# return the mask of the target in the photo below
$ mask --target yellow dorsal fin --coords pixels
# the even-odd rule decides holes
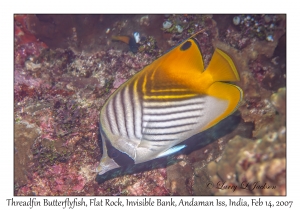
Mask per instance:
[[[160,58],[162,67],[168,66],[165,68],[169,68],[172,71],[176,71],[177,75],[179,73],[178,70],[182,72],[180,73],[185,73],[189,70],[193,70],[203,72],[204,70],[204,66],[201,52],[199,47],[197,41],[192,38],[187,40],[180,44],[169,52]]]
[[[167,83],[173,86],[169,88],[176,88],[176,84],[179,87],[188,87],[187,84],[195,82],[199,82],[199,78],[201,74],[204,70],[204,66],[201,52],[197,42],[193,39],[188,39],[155,61],[145,69],[146,71],[151,70],[150,77],[153,82],[158,85]],[[199,86],[199,84],[196,85]]]
[[[224,52],[219,49],[216,49],[208,66],[205,72],[210,74],[212,76],[212,80],[215,81],[239,81],[240,79],[236,68],[231,58]]]

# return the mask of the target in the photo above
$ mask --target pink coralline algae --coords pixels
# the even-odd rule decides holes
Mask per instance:
[[[166,172],[164,172],[164,169],[159,169],[161,170],[153,171],[145,173],[146,178],[141,179],[133,184],[134,185],[130,185],[125,189],[125,193],[126,191],[128,195],[145,195],[149,196],[158,195],[169,195],[169,193],[165,185],[165,177],[162,175]]]
[[[48,47],[45,43],[38,41],[38,40],[28,29],[26,23],[27,15],[15,15],[15,25],[14,23],[15,31],[14,37],[15,39],[15,63],[17,64],[24,65],[25,61],[30,57],[32,56],[36,56],[40,55],[41,51],[46,48]]]
[[[286,195],[286,172],[286,56],[285,15],[244,15],[59,15],[14,15],[14,118],[15,122],[14,147],[14,195],[142,195],[146,196],[159,195]],[[99,133],[99,113],[103,105],[113,91],[144,67],[152,62],[169,49],[200,30],[204,31],[194,37],[199,41],[205,66],[208,64],[215,48],[219,48],[229,54],[235,62],[241,78],[237,85],[244,90],[244,99],[236,112],[212,128],[186,141],[187,147],[177,154],[151,161],[148,163],[116,170],[98,177],[95,170],[102,155],[101,140]],[[138,44],[138,51],[135,55],[126,44],[111,41],[112,35],[131,35],[135,32],[139,32],[141,40]],[[171,22],[171,27],[163,29],[163,22]],[[238,186],[233,192],[232,186]]]
[[[53,165],[52,167],[47,169],[43,175],[39,175],[38,173],[33,173],[31,179],[34,180],[34,184],[30,183],[33,181],[29,181],[28,185],[25,187],[20,188],[19,193],[26,195],[29,186],[32,188],[31,192],[35,195],[69,195],[78,194],[78,192],[82,191],[85,185],[86,179],[81,175],[79,175],[77,170],[73,170],[69,167],[62,163],[58,165]]]

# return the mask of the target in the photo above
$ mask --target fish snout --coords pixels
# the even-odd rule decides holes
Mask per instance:
[[[96,172],[100,175],[101,175],[113,169],[121,167],[115,162],[115,161],[107,156],[102,158],[100,163],[98,167],[96,168]]]

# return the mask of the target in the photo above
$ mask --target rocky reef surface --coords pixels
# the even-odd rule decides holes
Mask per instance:
[[[14,191],[15,195],[286,195],[286,15],[191,15],[14,15]],[[187,147],[180,153],[131,167],[118,169],[102,176],[97,176],[94,170],[102,156],[99,132],[99,113],[104,103],[113,91],[133,75],[167,51],[195,33],[204,29],[197,37],[206,66],[208,64],[215,48],[219,48],[228,53],[234,61],[240,74],[241,81],[237,83],[244,91],[244,98],[240,107],[236,112],[212,128],[191,138],[186,141]],[[127,44],[120,42],[112,42],[112,35],[132,35],[137,31],[140,36],[137,53],[133,53]]]

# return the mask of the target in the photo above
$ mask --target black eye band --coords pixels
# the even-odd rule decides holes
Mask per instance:
[[[106,145],[107,151],[108,156],[112,159],[120,166],[124,166],[134,164],[134,160],[129,156],[127,154],[120,151],[111,145],[110,141],[106,141]]]

